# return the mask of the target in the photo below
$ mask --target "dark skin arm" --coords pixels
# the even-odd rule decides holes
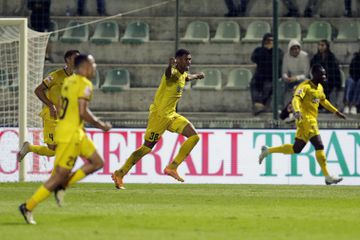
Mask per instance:
[[[83,118],[83,120],[97,128],[101,129],[104,131],[109,131],[112,127],[112,125],[108,122],[104,122],[100,120],[92,113],[88,107],[88,100],[83,98],[79,98],[78,102],[79,104],[79,113],[82,120]]]
[[[199,79],[203,79],[205,76],[206,75],[202,72],[198,73],[192,74],[188,74],[187,79],[186,77],[186,81],[190,81]]]
[[[167,79],[167,80],[171,78],[172,70],[172,66],[173,68],[176,64],[176,60],[175,58],[171,58],[170,57],[168,66],[165,71],[165,75]]]
[[[51,117],[55,119],[57,119],[57,110],[54,104],[50,101],[46,95],[47,87],[44,83],[40,83],[42,84],[38,85],[34,92],[39,99],[49,108]]]

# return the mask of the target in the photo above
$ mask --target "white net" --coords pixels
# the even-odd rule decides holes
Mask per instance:
[[[19,53],[20,33],[19,29],[16,25],[12,26],[3,25],[0,20],[0,181],[17,181],[19,177],[13,174],[8,174],[18,170],[18,166],[16,162],[16,153],[18,149],[19,115]],[[41,82],[43,78],[43,71],[46,47],[48,42],[49,34],[36,32],[28,29],[28,45],[27,52],[28,56],[27,69],[28,70],[27,77],[27,125],[28,130],[27,139],[31,142],[37,142],[42,144],[42,137],[37,134],[42,125],[42,121],[39,115],[42,105],[35,95],[34,90]]]

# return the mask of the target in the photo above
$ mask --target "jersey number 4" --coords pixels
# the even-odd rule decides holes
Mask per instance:
[[[65,118],[66,113],[68,106],[69,102],[68,98],[64,97],[62,97],[62,106],[61,113],[59,117],[61,119]]]

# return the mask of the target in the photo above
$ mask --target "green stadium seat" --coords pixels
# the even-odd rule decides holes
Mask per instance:
[[[95,44],[110,44],[116,42],[118,42],[119,38],[119,28],[117,22],[113,21],[103,21],[105,22],[98,23],[96,26],[94,34],[91,38],[90,41]]]
[[[247,29],[247,31],[245,37],[241,40],[244,42],[261,42],[263,37],[265,33],[269,33],[271,32],[271,28],[269,23],[264,21],[255,21],[250,23]]]
[[[209,41],[210,37],[210,30],[208,23],[201,21],[192,21],[187,27],[184,38],[181,38],[182,43],[183,42],[198,43],[204,43]]]
[[[279,41],[284,42],[288,42],[292,39],[297,39],[295,40],[301,41],[301,27],[299,23],[297,21],[293,20],[288,20],[290,21],[287,21],[280,23],[279,28]]]
[[[323,39],[325,39],[329,41],[331,41],[332,37],[332,29],[330,23],[329,23],[325,21],[315,21],[309,26],[308,31],[306,38],[303,39],[304,42],[309,42],[309,43],[313,42],[317,42]]]
[[[229,74],[228,81],[225,87],[225,89],[234,90],[246,90],[249,88],[251,79],[252,79],[252,73],[249,69],[241,68],[235,68],[237,69],[233,69]]]
[[[238,23],[233,21],[223,21],[225,22],[220,22],[217,28],[216,32],[215,37],[210,40],[213,42],[222,42],[235,43],[240,41],[240,29]]]
[[[69,28],[69,27],[73,27],[65,31],[62,37],[60,38],[61,42],[68,43],[73,43],[71,44],[78,43],[87,42],[89,37],[89,26],[87,25],[81,25],[84,22],[76,21],[70,21],[67,25],[66,27]],[[80,25],[82,26],[77,27],[75,27],[79,25]]]
[[[50,22],[50,30],[51,32],[59,30],[58,29],[58,25],[56,21],[52,20]],[[52,33],[49,38],[49,39],[51,42],[55,42],[58,41],[59,37],[59,33],[57,31],[56,33]]]
[[[104,84],[101,86],[101,90],[105,92],[114,92],[123,90],[131,88],[130,87],[130,78],[128,70],[124,69],[114,69],[109,71],[106,75]]]
[[[359,32],[359,26],[357,22],[353,21],[350,22],[346,21],[342,21],[340,25],[338,30],[338,34],[336,39],[334,40],[337,42],[356,42],[359,38],[360,37]]]
[[[201,80],[196,81],[196,84],[191,88],[198,90],[221,90],[222,86],[222,79],[220,70],[216,69],[207,69],[203,71],[205,75],[205,78]]]
[[[150,29],[148,24],[143,22],[137,21],[136,22],[132,22],[127,25],[124,36],[120,39],[122,43],[139,44],[149,42]]]

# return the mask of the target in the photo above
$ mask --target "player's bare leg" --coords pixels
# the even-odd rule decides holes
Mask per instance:
[[[63,184],[58,186],[55,191],[55,197],[57,204],[61,207],[63,204],[65,193],[65,189],[89,175],[95,172],[103,167],[103,162],[104,162],[102,158],[98,153],[96,150],[91,156],[87,158],[88,161],[89,162],[85,164],[79,169],[76,172],[70,173],[66,176],[66,180]]]
[[[131,168],[143,157],[147,154],[151,152],[152,148],[156,145],[157,141],[151,142],[145,140],[144,144],[134,151],[126,161],[125,163],[120,169],[115,171],[111,176],[116,188],[121,190],[125,189],[123,181],[124,176],[128,173]]]
[[[36,224],[35,220],[33,219],[32,212],[35,207],[40,203],[48,198],[53,191],[60,185],[64,184],[70,172],[70,170],[57,166],[53,175],[51,175],[49,179],[40,187],[38,189],[32,196],[30,199],[29,199],[24,203],[19,206],[19,209],[25,220],[28,224]]]
[[[184,182],[184,179],[180,177],[177,171],[178,166],[183,162],[192,150],[196,145],[200,139],[196,131],[190,122],[184,129],[182,133],[182,135],[188,138],[182,145],[177,155],[174,159],[169,165],[165,167],[164,172],[167,176],[168,175],[181,182]]]

